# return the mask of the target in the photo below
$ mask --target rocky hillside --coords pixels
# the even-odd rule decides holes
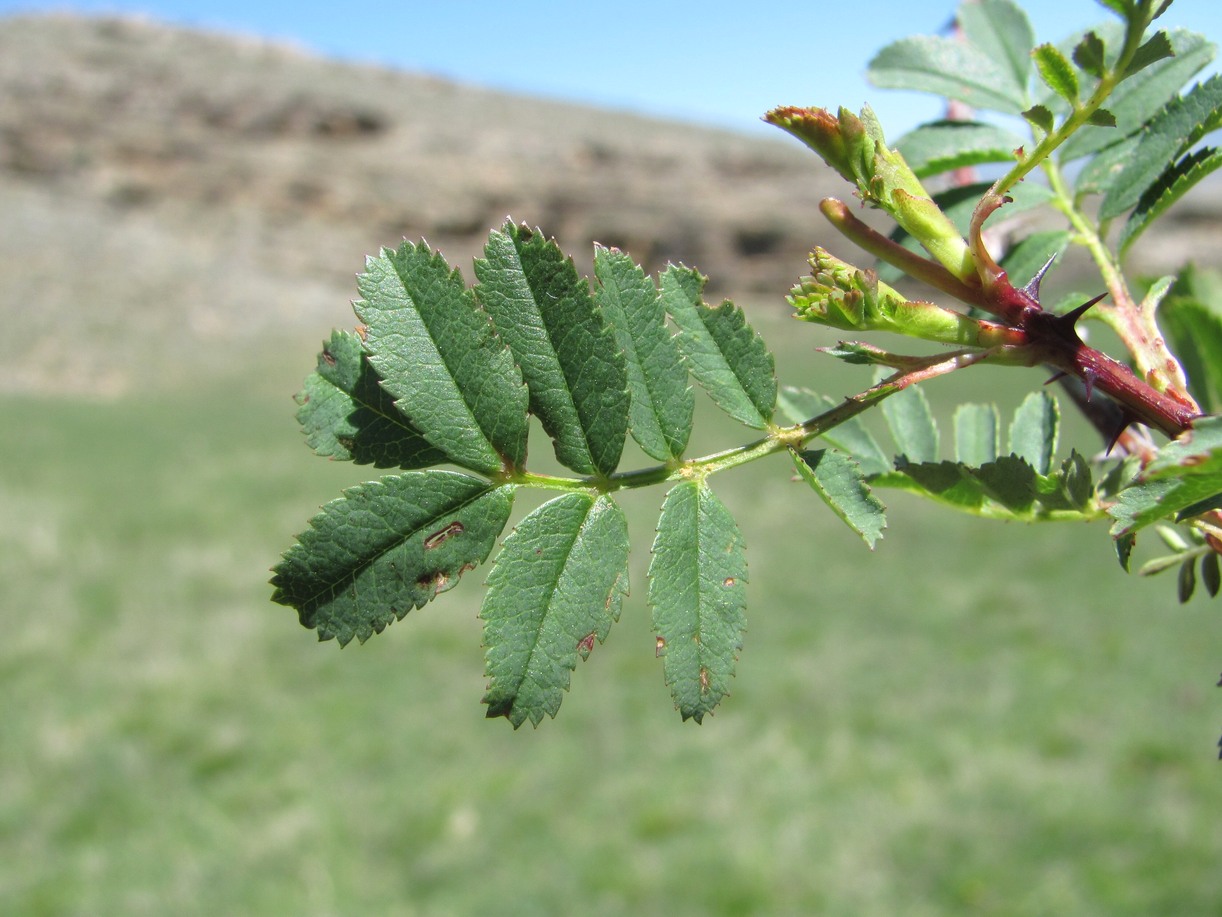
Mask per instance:
[[[352,321],[348,304],[364,254],[405,238],[426,238],[467,271],[488,230],[509,215],[556,235],[587,272],[592,241],[623,247],[653,270],[672,260],[697,266],[711,277],[710,291],[780,303],[814,241],[835,242],[815,210],[820,197],[849,190],[814,157],[786,139],[737,134],[491,92],[429,77],[320,59],[290,48],[133,20],[41,16],[0,19],[0,294],[1,392],[51,387],[66,392],[123,391],[150,381],[239,365],[246,345],[292,347]],[[1175,258],[1217,229],[1214,210],[1194,211],[1185,237],[1164,237]]]
[[[49,366],[62,388],[127,385],[133,360],[163,363],[168,371],[205,344],[306,330],[314,337],[350,319],[349,301],[364,253],[423,236],[466,270],[489,230],[509,215],[555,234],[586,271],[592,240],[625,248],[652,269],[673,260],[699,266],[717,293],[765,291],[778,300],[797,275],[818,225],[816,201],[842,182],[788,140],[741,135],[492,92],[424,76],[320,59],[290,48],[131,20],[55,16],[0,19],[0,268],[0,316],[18,334],[3,335],[4,389],[44,385]]]

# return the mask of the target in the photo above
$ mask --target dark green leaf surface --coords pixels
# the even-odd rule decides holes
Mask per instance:
[[[1188,155],[1167,170],[1154,185],[1147,190],[1126,222],[1117,244],[1119,251],[1124,253],[1150,225],[1200,182],[1222,167],[1222,150],[1206,147]]]
[[[1170,39],[1176,57],[1156,62],[1120,84],[1108,99],[1106,105],[1116,118],[1116,128],[1086,126],[1066,141],[1059,154],[1062,161],[1066,162],[1088,155],[1119,141],[1136,131],[1162,108],[1193,76],[1213,59],[1217,47],[1202,36],[1182,29],[1170,32]]]
[[[1033,55],[1038,72],[1044,83],[1063,99],[1072,105],[1077,102],[1080,89],[1076,72],[1072,64],[1058,48],[1051,44],[1043,44],[1036,48]]]
[[[319,455],[379,467],[422,468],[447,461],[445,454],[434,448],[397,408],[367,361],[359,338],[351,332],[336,330],[319,355],[317,370],[308,377],[297,399],[300,406],[296,416],[306,436],[307,445]]]
[[[1125,78],[1130,77],[1149,66],[1158,62],[1174,56],[1175,52],[1166,32],[1161,30],[1156,32],[1138,48],[1125,72]]]
[[[925,91],[961,101],[975,108],[1018,114],[1027,106],[1025,88],[1015,85],[1008,61],[995,59],[974,45],[953,38],[930,36],[915,36],[898,41],[883,48],[868,64],[867,76],[874,85],[885,88]]]
[[[705,280],[697,271],[672,265],[661,276],[662,301],[678,329],[677,342],[692,374],[720,408],[745,425],[760,429],[767,427],[775,409],[777,393],[774,358],[763,341],[747,322],[742,311],[728,301],[714,309],[703,303],[702,292]]]
[[[619,615],[623,596],[627,591],[628,532],[623,513],[610,497],[571,493],[549,501],[526,517],[507,538],[488,579],[488,591],[479,616],[483,619],[489,687],[484,698],[488,717],[506,716],[516,728],[528,719],[536,726],[546,714],[555,717],[579,657],[585,659],[596,641],[603,642]]]
[[[956,121],[938,121],[920,126],[897,141],[896,147],[917,176],[922,178],[963,167],[994,162],[1012,162],[1015,157],[1014,151],[1024,145],[1023,138],[998,126],[978,122]]]
[[[666,314],[657,287],[629,256],[617,250],[599,247],[595,256],[595,273],[599,283],[596,298],[626,358],[630,392],[630,432],[645,453],[662,462],[682,456],[691,432],[695,398],[689,384],[688,373],[676,343],[665,323]]]
[[[790,450],[796,468],[800,477],[809,484],[834,513],[865,541],[871,550],[886,528],[885,507],[873,494],[858,463],[851,456],[833,449],[801,451]]]
[[[487,473],[499,471],[507,464],[519,468],[525,461],[527,441],[527,392],[507,348],[495,334],[487,315],[479,309],[458,272],[450,269],[442,257],[422,245],[405,242],[396,252],[385,248],[380,257],[369,259],[358,284],[363,299],[354,304],[358,315],[367,327],[365,340],[370,362],[399,406],[434,446],[445,452],[454,463]]]
[[[297,609],[303,626],[317,629],[320,640],[336,638],[342,646],[355,638],[361,642],[453,586],[464,572],[485,560],[508,519],[514,494],[511,486],[494,487],[484,480],[451,471],[411,471],[347,489],[341,498],[326,504],[273,571],[274,601]]]
[[[981,466],[997,459],[1000,436],[1000,417],[997,408],[991,405],[969,403],[960,405],[956,410],[954,416],[955,449],[957,461],[969,466]]]
[[[477,293],[518,363],[530,393],[530,407],[553,440],[557,459],[567,467],[582,474],[611,474],[617,467],[627,433],[629,398],[625,359],[591,294],[587,282],[579,278],[571,260],[539,232],[510,223],[490,235],[484,258],[476,261]]]
[[[1101,219],[1110,219],[1120,215],[1136,205],[1144,193],[1159,180],[1171,164],[1206,134],[1222,125],[1222,77],[1215,76],[1194,87],[1186,96],[1175,98],[1160,111],[1140,133],[1118,172],[1117,180],[1110,185],[1100,206],[1099,215]]]
[[[1024,97],[1028,85],[1031,66],[1031,54],[1035,40],[1033,30],[1024,10],[1011,0],[977,0],[977,2],[960,3],[956,12],[956,17],[966,39],[991,59],[1002,64],[1008,75],[1007,92],[1018,98]]]
[[[1045,133],[1051,133],[1055,126],[1055,116],[1051,109],[1041,103],[1028,108],[1021,112],[1022,117],[1032,125]]]
[[[882,401],[882,409],[896,446],[897,452],[909,462],[916,464],[937,461],[939,448],[938,430],[927,400],[922,390],[917,385],[912,385]]]
[[[653,609],[653,627],[658,636],[657,654],[662,657],[666,683],[683,718],[700,722],[728,692],[745,629],[745,592],[746,572],[745,547],[740,531],[726,508],[701,480],[676,484],[664,501],[649,569],[649,601]]]
[[[1009,444],[1010,452],[1029,463],[1038,474],[1047,474],[1051,467],[1056,448],[1059,425],[1059,410],[1056,400],[1045,391],[1030,393],[1017,408],[1009,429]]]
[[[1106,48],[1103,39],[1094,31],[1088,31],[1074,47],[1072,54],[1073,61],[1084,71],[1097,79],[1102,76],[1105,63]]]

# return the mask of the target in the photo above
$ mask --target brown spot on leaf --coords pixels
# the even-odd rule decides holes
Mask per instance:
[[[328,349],[324,348],[320,355],[321,359],[330,366],[335,366],[337,363],[337,359]]]
[[[658,636],[656,639],[655,657],[659,657],[664,654],[666,647],[666,641],[664,637]]]
[[[439,546],[445,541],[450,538],[462,534],[465,529],[461,521],[455,520],[442,529],[428,536],[423,543],[425,550],[433,549]]]
[[[726,577],[723,582],[723,586],[727,587],[733,587],[736,583],[736,579],[733,577]]]
[[[705,667],[701,667],[699,675],[699,678],[702,694],[708,694],[710,690],[710,680],[708,671]]]
[[[594,646],[597,633],[591,632],[580,640],[577,645],[577,649],[583,659],[587,659]]]
[[[435,571],[435,572],[423,575],[415,582],[418,588],[432,593],[431,597],[435,597],[449,588],[450,582],[450,576],[443,571]]]
[[[357,324],[355,327],[355,332],[362,341],[365,341],[367,337],[368,327],[364,324]]]

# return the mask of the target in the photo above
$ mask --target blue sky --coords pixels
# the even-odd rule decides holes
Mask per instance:
[[[889,135],[896,136],[939,113],[935,102],[923,95],[873,89],[863,78],[864,65],[880,46],[909,34],[938,32],[957,5],[953,1],[869,0],[758,3],[625,0],[597,3],[557,0],[477,3],[460,0],[400,0],[397,4],[159,0],[39,2],[0,0],[0,13],[55,10],[140,14],[165,21],[286,40],[326,55],[434,73],[482,85],[715,124],[744,130],[767,129],[757,121],[762,112],[781,104],[860,107],[867,100],[879,114]],[[1039,40],[1055,40],[1112,15],[1094,0],[1025,0]],[[1214,0],[1176,0],[1161,22],[1188,27],[1222,40],[1222,4]]]

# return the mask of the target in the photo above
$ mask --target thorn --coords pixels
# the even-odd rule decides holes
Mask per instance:
[[[1085,389],[1085,399],[1087,403],[1090,403],[1092,395],[1094,383],[1098,375],[1091,369],[1084,369],[1082,377]],[[1127,421],[1125,425],[1127,427]]]
[[[1067,321],[1071,328],[1075,326],[1079,319],[1092,307],[1106,297],[1106,292],[1095,297],[1061,316],[1062,320]]]
[[[1135,419],[1128,411],[1124,411],[1120,419],[1120,424],[1118,428],[1108,444],[1104,454],[1105,456],[1110,454],[1126,431]]]
[[[1044,276],[1058,257],[1054,254],[1036,273],[1033,277],[1021,290],[1038,303],[1040,299],[1039,295],[1041,282]]]
[[[1055,374],[1045,381],[1044,385],[1048,385],[1056,383],[1070,375],[1067,371],[1060,371]]]

